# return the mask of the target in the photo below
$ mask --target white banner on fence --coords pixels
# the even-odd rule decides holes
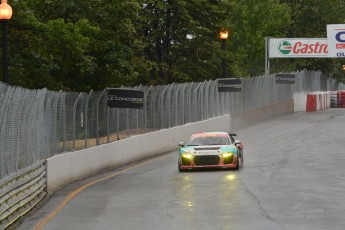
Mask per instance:
[[[331,25],[327,25],[327,36],[329,47],[329,57],[344,58],[345,56],[345,24],[329,24]]]
[[[327,38],[273,38],[269,38],[269,45],[268,43],[269,48],[268,57],[271,58],[328,58],[328,43]]]

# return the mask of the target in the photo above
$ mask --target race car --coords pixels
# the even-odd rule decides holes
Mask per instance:
[[[243,153],[243,146],[241,141],[233,139],[238,135],[234,134],[230,134],[226,132],[200,132],[192,135],[189,139],[186,144],[184,142],[180,142],[179,145],[180,146],[178,156],[178,169],[180,172],[194,169],[207,168],[228,168],[239,169],[240,165],[242,166],[244,162]]]

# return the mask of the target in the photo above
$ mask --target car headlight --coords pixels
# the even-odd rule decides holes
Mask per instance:
[[[226,152],[228,153],[223,153],[222,156],[225,157],[229,157],[233,156],[233,153],[231,152]]]
[[[193,158],[193,154],[187,153],[182,153],[182,157],[189,159]]]

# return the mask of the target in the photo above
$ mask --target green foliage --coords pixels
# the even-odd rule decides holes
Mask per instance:
[[[137,74],[131,59],[138,59],[134,54],[135,48],[132,44],[135,39],[133,35],[135,31],[131,21],[138,7],[136,2],[124,1],[119,4],[109,3],[105,4],[101,1],[47,1],[27,0],[11,3],[14,14],[9,26],[10,61],[10,83],[29,88],[39,88],[46,87],[53,90],[62,90],[85,91],[92,89],[100,90],[108,86],[119,86],[123,84],[133,84]]]
[[[107,87],[118,87],[122,85],[155,84],[165,84],[173,82],[202,81],[222,77],[222,63],[226,63],[228,77],[250,77],[264,74],[265,50],[264,37],[289,37],[303,38],[326,37],[326,24],[344,23],[344,5],[342,0],[323,1],[319,0],[176,0],[113,0],[109,1],[93,0],[73,0],[69,1],[55,0],[26,0],[24,1],[8,1],[13,9],[13,16],[9,23],[8,38],[10,83],[28,88],[47,88],[53,90],[82,91],[101,90]],[[271,59],[271,72],[294,71],[303,69],[320,70],[340,79],[345,79],[345,74],[341,67],[343,63],[341,59]],[[229,31],[229,37],[223,47],[219,38],[219,31],[224,29]]]
[[[343,24],[345,21],[344,11],[345,7],[343,0],[333,0],[329,1],[315,0],[281,0],[280,2],[288,5],[291,11],[290,15],[291,23],[289,23],[287,32],[285,33],[285,37],[298,38],[326,38],[327,36],[326,28],[327,24]],[[274,60],[271,61],[271,71],[290,71],[306,69],[313,70],[318,70],[331,75],[340,79],[344,77],[345,73],[342,69],[342,65],[344,62],[341,58],[337,59],[308,59],[296,59]]]
[[[215,66],[213,60],[218,52],[219,48],[214,43],[219,39],[214,35],[218,34],[220,28],[220,24],[225,22],[227,11],[222,2],[217,1],[195,0],[186,1],[182,0],[174,1],[170,0],[164,1],[143,1],[143,6],[140,12],[137,22],[139,32],[144,39],[144,53],[145,59],[150,61],[151,68],[148,72],[149,76],[141,79],[143,83],[149,82],[159,83],[163,83],[187,81],[196,81],[213,78],[219,69],[219,65]]]
[[[242,0],[240,1],[236,1],[233,12],[230,19],[233,23],[232,29],[233,33],[229,41],[231,45],[229,48],[233,54],[234,59],[234,63],[232,71],[234,76],[258,76],[264,74],[265,52],[265,37],[284,37],[287,27],[290,23],[290,9],[286,4],[282,4],[274,0],[264,0],[260,1],[250,0]]]

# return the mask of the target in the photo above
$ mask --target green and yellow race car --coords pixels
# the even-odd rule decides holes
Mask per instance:
[[[239,169],[239,167],[243,165],[244,160],[243,155],[243,145],[240,140],[235,140],[236,134],[230,134],[226,132],[200,132],[192,135],[189,139],[185,145],[184,141],[179,143],[178,166],[179,171],[186,171],[194,169],[207,168],[228,168]]]

